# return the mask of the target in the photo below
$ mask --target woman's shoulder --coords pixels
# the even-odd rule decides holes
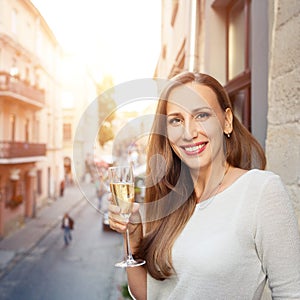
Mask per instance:
[[[259,180],[264,180],[262,179],[269,180],[273,179],[277,180],[281,180],[279,175],[269,170],[251,169],[252,170],[248,170],[247,173],[254,178],[257,178]]]
[[[277,174],[273,172],[268,170],[252,169],[249,170],[237,168],[233,168],[233,170],[232,172],[234,177],[238,178],[244,176],[244,175],[247,176],[254,178],[262,179],[264,178],[268,179],[269,178],[281,178]]]
[[[281,178],[278,175],[271,171],[255,169],[248,170],[237,168],[232,168],[232,169],[228,177],[230,177],[228,179],[227,186],[233,185],[236,183],[247,184],[247,183],[253,186],[254,187],[256,182],[257,183],[261,186],[270,181],[281,182]]]

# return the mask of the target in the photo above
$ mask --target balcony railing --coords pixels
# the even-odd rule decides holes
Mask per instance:
[[[16,142],[0,141],[0,159],[19,158],[29,157],[40,156],[46,156],[46,144],[29,143],[23,142]]]
[[[16,99],[21,99],[24,101],[36,106],[41,107],[45,104],[45,94],[44,90],[42,90],[29,84],[28,82],[24,81],[17,77],[13,76],[6,72],[0,71],[0,97],[2,93],[3,94]]]

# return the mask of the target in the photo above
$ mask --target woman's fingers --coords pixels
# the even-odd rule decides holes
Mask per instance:
[[[120,214],[120,208],[117,206],[110,204],[108,208],[109,216],[109,224],[111,228],[112,229],[120,233],[124,233],[126,231],[128,223],[128,221],[123,218]]]
[[[120,233],[124,233],[126,231],[127,227],[128,224],[123,222],[119,222],[116,218],[112,218],[110,214],[109,217],[109,224],[110,228]]]
[[[124,234],[128,228],[130,236],[130,240],[132,251],[136,252],[140,244],[142,237],[142,230],[141,219],[139,211],[139,205],[138,203],[134,203],[130,219],[130,222],[120,215],[121,211],[119,207],[112,204],[110,204],[108,209],[109,213],[109,224],[110,228],[122,234]]]
[[[139,213],[140,204],[138,203],[133,203],[132,210],[132,214]]]
[[[134,224],[136,225],[141,223],[141,216],[139,211],[140,205],[139,203],[133,203],[132,212],[130,218],[130,223]]]
[[[109,224],[111,228],[112,229],[120,233],[124,233],[129,226],[130,233],[131,232],[135,231],[136,227],[140,225],[141,221],[141,218],[139,212],[139,205],[138,203],[134,203],[131,214],[130,219],[130,221],[126,219],[121,215],[121,211],[120,207],[116,206],[117,205],[110,204],[108,208],[109,216]]]
[[[112,204],[110,204],[108,208],[109,212],[112,213],[116,214],[120,214],[121,210],[120,207]]]

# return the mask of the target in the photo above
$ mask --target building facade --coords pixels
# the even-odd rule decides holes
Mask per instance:
[[[46,22],[29,0],[0,0],[0,236],[4,236],[22,224],[27,217],[34,217],[38,209],[51,199],[55,199],[58,195],[59,187],[59,180],[63,175],[62,142],[62,129],[61,90],[59,78],[60,72],[59,68],[62,54],[62,50]]]
[[[63,93],[62,97],[63,119],[63,146],[64,168],[64,178],[66,186],[75,182],[79,182],[83,181],[86,170],[86,159],[91,153],[92,147],[88,146],[97,139],[93,135],[91,128],[98,128],[98,113],[97,90],[96,86],[88,71],[88,66],[75,55],[71,54],[65,54],[63,61]],[[72,155],[76,146],[76,153],[79,155]],[[90,105],[94,109],[89,109]]]
[[[253,134],[265,149],[267,157],[267,169],[274,171],[281,176],[287,188],[294,205],[299,221],[300,219],[300,124],[299,89],[300,67],[300,1],[222,0],[162,0],[162,46],[161,53],[154,77],[169,78],[183,70],[195,70],[212,75],[224,85],[229,94],[236,114],[243,123]]]

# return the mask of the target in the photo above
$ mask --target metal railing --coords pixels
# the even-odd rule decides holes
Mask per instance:
[[[0,141],[0,158],[16,158],[27,157],[42,156],[46,156],[46,144],[31,143],[23,142],[16,142]]]
[[[45,103],[45,91],[31,85],[27,82],[23,80],[22,80],[16,76],[13,76],[6,72],[0,71],[0,94],[1,96],[1,92],[10,92],[15,94],[17,99],[19,95],[28,99],[31,101],[35,101],[36,102],[40,105],[44,105]]]

